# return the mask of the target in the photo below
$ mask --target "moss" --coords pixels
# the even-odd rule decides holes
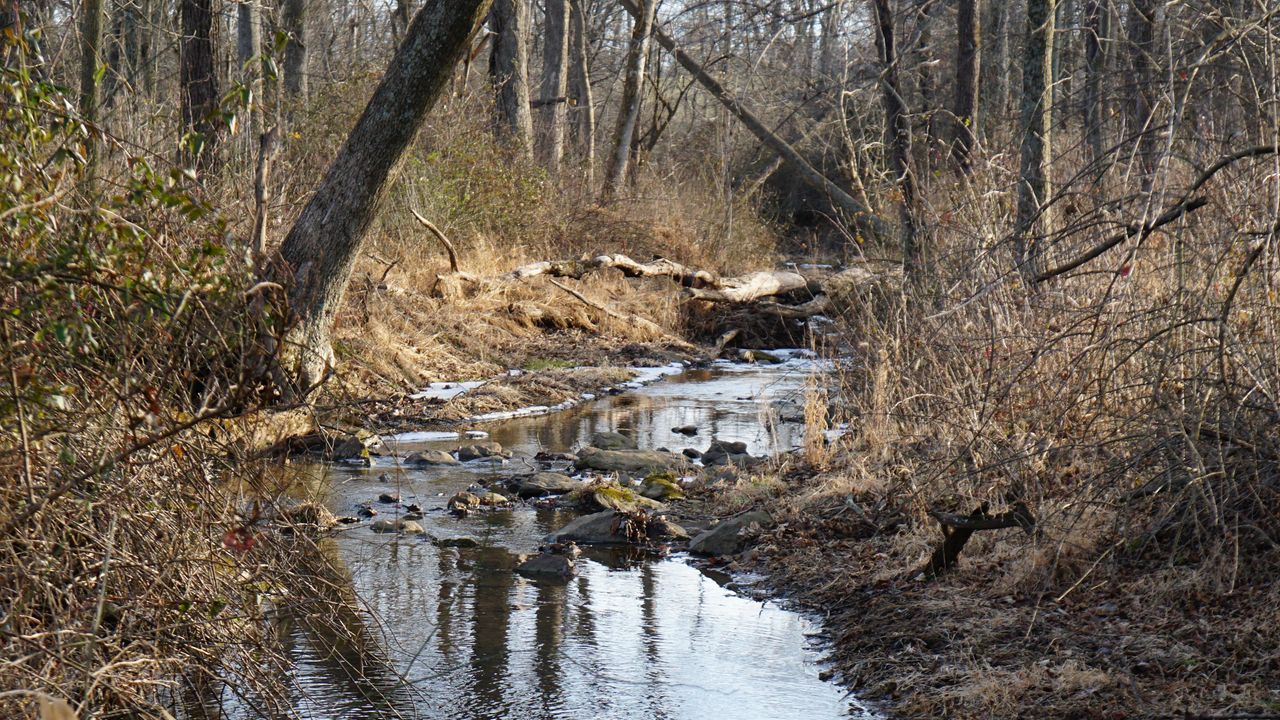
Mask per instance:
[[[568,369],[576,367],[575,363],[571,361],[558,359],[537,357],[529,360],[524,364],[523,369],[532,372],[543,370],[556,369]]]

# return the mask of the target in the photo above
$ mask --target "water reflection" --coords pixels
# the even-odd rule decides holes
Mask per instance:
[[[296,715],[307,718],[364,719],[397,717],[581,719],[615,717],[698,719],[724,714],[736,718],[849,717],[852,707],[838,688],[817,680],[816,656],[804,639],[813,628],[803,617],[732,594],[685,562],[594,549],[583,554],[579,576],[567,582],[533,582],[512,572],[519,554],[532,551],[542,536],[572,518],[567,513],[519,508],[455,519],[440,511],[449,495],[482,475],[511,473],[509,467],[387,471],[391,460],[372,470],[325,468],[330,504],[341,513],[390,489],[427,511],[422,523],[436,537],[466,535],[480,540],[479,549],[439,548],[425,538],[379,536],[362,527],[342,534],[315,558],[316,596],[338,611],[308,612],[304,602],[281,614],[280,631],[287,636]],[[795,410],[805,378],[782,371],[694,374],[555,416],[516,420],[490,429],[493,437],[525,458],[540,450],[569,451],[599,430],[633,432],[643,446],[704,447],[712,435],[747,442],[756,454],[803,441],[799,427],[789,422],[761,423]],[[692,440],[671,433],[672,426],[698,424],[702,433]],[[448,444],[423,443],[400,451]]]

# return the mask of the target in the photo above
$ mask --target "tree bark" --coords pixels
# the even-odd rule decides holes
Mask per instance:
[[[979,63],[980,59],[980,18],[978,10],[979,0],[957,0],[957,26],[956,83],[953,113],[954,130],[953,135],[953,158],[962,172],[967,174],[971,169],[971,156],[976,140],[975,129],[977,124]]]
[[[1028,5],[1020,117],[1021,142],[1015,241],[1016,263],[1029,287],[1039,272],[1042,260],[1040,242],[1046,236],[1050,225],[1046,203],[1049,196],[1048,162],[1051,145],[1051,99],[1052,43],[1055,21],[1055,0],[1030,0]]]
[[[890,151],[890,166],[902,196],[899,206],[899,236],[903,257],[904,273],[909,282],[919,280],[924,269],[923,252],[918,242],[915,206],[918,192],[911,166],[911,129],[898,80],[893,18],[889,0],[875,0],[874,5],[876,20],[876,43],[882,65],[880,79],[882,102],[885,114],[886,142]]]
[[[745,104],[724,88],[660,29],[654,28],[653,37],[661,46],[674,56],[678,63],[739,120],[762,143],[780,155],[796,172],[802,181],[824,194],[847,215],[850,222],[862,233],[872,239],[887,239],[894,235],[891,226],[817,170],[793,148],[765,126]],[[641,12],[632,0],[618,0],[634,18]]]
[[[569,0],[547,0],[546,4],[540,117],[539,154],[542,165],[553,177],[558,175],[563,157],[567,111],[567,93],[569,37],[568,24],[570,9]]]
[[[82,120],[91,128],[87,145],[88,177],[91,184],[96,170],[97,146],[97,125],[100,95],[97,70],[102,63],[101,51],[102,47],[104,15],[103,0],[84,0],[82,8],[81,29],[81,52],[79,109]]]
[[[1128,25],[1132,91],[1130,101],[1130,133],[1137,133],[1136,154],[1144,192],[1150,190],[1156,162],[1156,133],[1153,127],[1154,95],[1152,84],[1154,80],[1153,60],[1156,5],[1154,0],[1131,0]]]
[[[1085,75],[1084,86],[1084,117],[1086,141],[1090,149],[1092,162],[1096,164],[1102,162],[1104,155],[1104,121],[1105,115],[1102,94],[1103,42],[1106,38],[1109,13],[1106,0],[1087,0],[1085,11],[1084,50]]]
[[[296,393],[303,395],[323,380],[332,362],[329,334],[361,246],[407,148],[431,108],[446,91],[455,64],[466,51],[469,37],[488,10],[489,0],[433,0],[417,13],[371,100],[285,240],[280,253],[293,274],[289,304],[298,321],[289,334],[290,351],[285,369],[297,380]]]
[[[307,70],[308,58],[307,13],[306,0],[283,0],[281,11],[281,27],[288,36],[288,42],[284,51],[284,61],[285,91],[290,98],[305,99],[308,93],[308,84]]]
[[[262,39],[261,14],[256,0],[240,0],[237,4],[237,60],[241,74],[241,81],[251,89],[250,121],[245,128],[245,135],[248,140],[244,144],[246,154],[252,153],[255,143],[251,140],[257,137],[264,129],[262,106],[262,74],[257,59],[262,49]]]
[[[980,63],[981,79],[981,99],[984,109],[980,111],[980,116],[988,123],[995,119],[1004,117],[1008,107],[1009,65],[1008,35],[1010,20],[1010,3],[994,0],[990,0],[987,4],[988,19],[982,24],[989,41],[982,44],[985,56]]]
[[[606,199],[616,193],[626,181],[632,142],[641,107],[641,87],[644,81],[645,67],[648,54],[649,40],[652,34],[657,0],[637,0],[641,3],[637,13],[633,14],[634,22],[627,57],[624,83],[613,140],[612,149],[608,162],[603,192]]]
[[[573,109],[577,119],[573,124],[578,147],[584,165],[586,186],[589,191],[594,182],[595,142],[596,126],[590,74],[589,42],[586,19],[582,0],[571,0],[570,20],[572,25],[572,50],[573,58],[570,77],[571,92],[575,102]]]
[[[185,144],[185,162],[198,169],[207,169],[214,163],[219,136],[218,126],[215,116],[219,101],[212,38],[212,0],[181,0],[180,5],[182,35],[180,69],[181,112],[183,132],[198,135],[198,141]]]
[[[490,58],[489,73],[496,97],[495,106],[497,135],[523,158],[532,158],[533,135],[527,72],[527,45],[528,15],[527,0],[494,0],[490,17],[491,28],[493,32],[493,44]]]

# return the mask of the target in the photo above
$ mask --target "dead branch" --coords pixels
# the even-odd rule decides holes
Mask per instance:
[[[722,279],[717,285],[710,289],[689,288],[687,292],[691,298],[713,302],[747,303],[763,298],[811,288],[810,281],[798,273],[787,271],[759,271],[739,277]]]
[[[959,555],[975,531],[1019,527],[1030,534],[1037,522],[1024,502],[1019,501],[1014,503],[1011,510],[994,516],[987,514],[988,505],[984,503],[968,516],[931,510],[929,515],[939,522],[944,536],[943,542],[936,548],[926,565],[918,572],[926,578],[934,578],[958,565]]]
[[[449,260],[451,272],[456,274],[460,272],[460,268],[457,255],[455,248],[448,238],[431,222],[421,215],[415,209],[410,211],[416,219],[441,242],[447,253]]]
[[[633,314],[619,312],[601,303],[595,302],[576,290],[554,279],[549,278],[549,282],[568,293],[584,304],[603,313],[609,317],[624,323],[642,328],[654,335],[674,345],[691,349],[694,347],[685,341],[670,334],[655,323],[647,319]]]

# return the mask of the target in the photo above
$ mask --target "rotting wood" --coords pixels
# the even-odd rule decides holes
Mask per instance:
[[[688,288],[688,294],[694,299],[717,302],[745,303],[768,297],[809,289],[816,289],[816,285],[811,283],[809,279],[799,273],[787,271],[758,271],[739,277],[725,278],[715,287],[706,289],[698,288]]]
[[[1024,502],[1016,501],[1011,510],[995,515],[988,515],[989,504],[984,503],[968,516],[931,510],[929,515],[939,522],[944,536],[943,542],[935,549],[928,562],[917,574],[922,575],[927,579],[933,579],[958,565],[958,557],[972,535],[976,531],[1019,527],[1029,534],[1034,530],[1036,520]]]

